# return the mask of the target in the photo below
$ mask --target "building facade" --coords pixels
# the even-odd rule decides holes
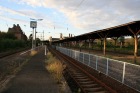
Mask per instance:
[[[20,26],[18,25],[20,24],[15,25],[14,23],[13,27],[8,29],[8,33],[13,33],[18,40],[27,40],[27,35],[26,37],[25,33],[22,32],[24,31],[22,31]]]

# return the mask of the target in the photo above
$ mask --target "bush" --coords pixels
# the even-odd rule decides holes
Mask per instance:
[[[29,55],[33,56],[37,54],[37,51],[35,50],[31,50],[31,54]]]
[[[60,83],[63,75],[62,74],[64,67],[63,65],[59,60],[52,56],[53,55],[49,52],[48,51],[47,56],[46,67],[49,72],[52,73],[58,84],[59,83]]]
[[[27,41],[20,40],[6,39],[1,39],[0,42],[0,52],[2,52],[15,49],[19,48],[23,48],[28,46],[29,45],[25,42]]]

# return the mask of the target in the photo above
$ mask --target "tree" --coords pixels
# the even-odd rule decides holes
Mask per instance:
[[[84,42],[83,41],[79,41],[80,52],[81,52],[81,48],[84,44]]]
[[[0,37],[1,41],[3,39],[10,39],[15,40],[16,39],[15,35],[11,33],[1,32],[0,33]]]
[[[17,39],[13,33],[7,33],[6,36],[7,39],[14,39],[12,40]]]
[[[112,38],[114,41],[114,51],[116,51],[116,48],[118,37],[112,37]]]
[[[125,41],[125,37],[124,36],[120,36],[118,39],[118,42],[120,43],[120,47],[121,49]]]
[[[41,41],[39,38],[36,38],[36,42],[37,46],[40,45]]]
[[[32,41],[32,34],[30,34],[29,39],[29,41]]]

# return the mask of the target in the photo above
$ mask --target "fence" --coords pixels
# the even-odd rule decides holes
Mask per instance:
[[[104,74],[108,75],[109,77],[113,78],[118,81],[130,87],[136,89],[134,90],[140,91],[140,66],[120,61],[107,58],[99,56],[93,54],[89,54],[73,50],[65,48],[60,47],[56,47],[56,50],[61,51],[59,52],[63,53],[68,56],[75,59],[76,60],[86,65],[87,65],[92,68],[103,73]]]

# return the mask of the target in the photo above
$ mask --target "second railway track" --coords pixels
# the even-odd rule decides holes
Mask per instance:
[[[116,91],[109,87],[105,84],[99,80],[97,79],[87,71],[86,70],[82,68],[82,64],[79,63],[75,60],[57,51],[51,48],[49,48],[52,53],[56,55],[59,59],[63,60],[67,66],[66,72],[69,73],[69,74],[73,79],[81,90],[81,93],[117,93]]]

